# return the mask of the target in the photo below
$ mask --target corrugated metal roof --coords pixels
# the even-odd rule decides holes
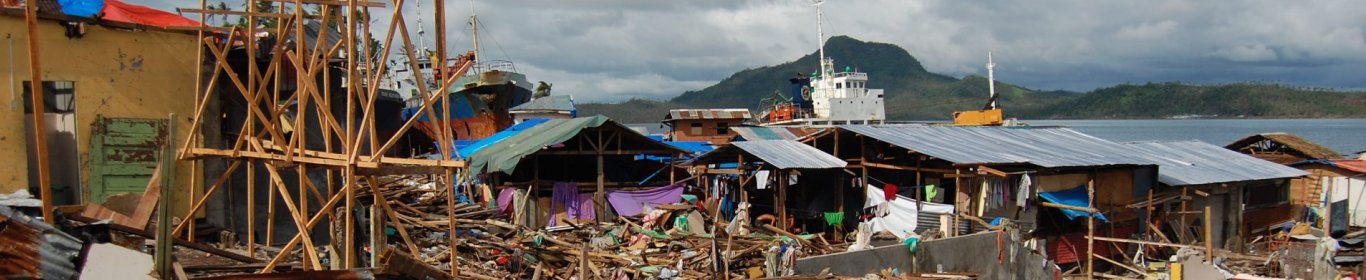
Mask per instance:
[[[576,109],[571,96],[566,95],[554,95],[538,98],[509,109],[509,112],[514,113],[534,111],[575,111]]]
[[[1052,127],[1046,128],[1011,127],[951,127],[912,125],[845,125],[840,128],[914,151],[958,164],[1000,164],[1023,163],[1049,168],[1058,167],[1079,167],[1112,165],[1151,164],[1149,160],[1133,155],[1132,148],[1065,128]]]
[[[717,119],[749,119],[752,115],[748,109],[740,108],[728,108],[726,109],[674,109],[670,110],[666,120]]]
[[[1159,165],[1159,181],[1164,184],[1173,186],[1194,185],[1297,177],[1308,175],[1304,171],[1260,159],[1200,141],[1183,141],[1139,142],[1125,143]]]
[[[792,140],[758,140],[754,141],[741,141],[731,142],[732,145],[780,169],[802,168],[809,169],[842,168],[848,166],[846,162],[811,146]]]
[[[650,139],[600,115],[568,119],[556,119],[548,120],[544,123],[526,129],[490,144],[466,157],[469,163],[469,169],[478,172],[502,172],[508,174],[512,174],[522,158],[540,151],[545,147],[564,142],[573,138],[589,128],[605,127],[624,132],[615,140],[630,143],[638,143],[655,150],[668,151],[663,154],[680,153],[687,153],[685,150]]]
[[[1356,159],[1347,159],[1343,160],[1331,160],[1336,166],[1352,171],[1366,173],[1366,160]]]
[[[742,126],[740,127],[730,127],[730,129],[736,132],[742,139],[751,141],[758,140],[795,140],[799,137],[784,127],[769,127],[747,126]]]

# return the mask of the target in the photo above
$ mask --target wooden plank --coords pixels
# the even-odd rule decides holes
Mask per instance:
[[[357,175],[364,176],[406,175],[428,175],[443,174],[447,168],[439,166],[403,166],[383,165],[378,168],[372,169],[357,169]]]
[[[42,216],[46,220],[51,221],[53,213],[51,181],[48,160],[46,133],[45,109],[43,89],[43,83],[39,52],[37,26],[37,13],[36,0],[26,1],[25,10],[25,17],[27,29],[27,35],[29,70],[31,75],[30,84],[30,96],[33,120],[33,131],[35,156],[38,171],[37,175],[39,182]]]
[[[161,197],[162,173],[162,164],[158,166],[154,171],[142,196],[139,200],[138,206],[130,216],[128,216],[128,220],[121,221],[115,220],[115,223],[126,225],[132,228],[145,229],[152,215],[158,204],[159,198]],[[171,157],[164,157],[163,160],[169,160]]]
[[[250,263],[262,263],[262,260],[242,255],[232,252],[216,248],[210,245],[199,243],[190,242],[182,239],[174,238],[172,240],[175,245],[181,246],[222,257],[238,261]],[[110,228],[116,230],[146,238],[155,238],[154,234],[144,229],[136,229],[121,225],[111,223]],[[82,216],[68,216],[75,220],[87,223],[99,222],[100,220]]]
[[[284,18],[295,17],[295,15],[289,14],[258,12],[250,12],[227,10],[204,9],[188,8],[176,8],[177,13],[190,13],[214,15],[222,15],[245,16],[249,15],[263,17]],[[314,19],[319,18],[321,16],[305,15],[304,18],[312,18]]]
[[[324,0],[261,0],[271,2],[294,3],[299,2],[305,4],[309,4],[333,6],[352,6],[376,8],[385,8],[386,4],[382,2],[358,1],[346,1]]]
[[[1066,209],[1080,211],[1090,213],[1098,213],[1101,212],[1093,208],[1087,207],[1080,207],[1060,204],[1048,202],[1040,202],[1040,205],[1043,206],[1055,208]]]

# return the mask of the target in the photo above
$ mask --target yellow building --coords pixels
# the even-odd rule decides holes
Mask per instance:
[[[174,143],[178,149],[188,135],[194,111],[196,63],[196,37],[194,33],[108,22],[96,24],[94,20],[46,14],[39,19],[37,33],[42,75],[50,109],[46,115],[53,183],[58,188],[53,200],[79,204],[103,199],[104,185],[145,186],[146,179],[106,177],[95,175],[100,187],[92,187],[92,162],[99,167],[100,158],[91,156],[92,145],[110,145],[98,137],[92,142],[92,136],[104,132],[94,129],[102,118],[141,119],[160,119],[154,127],[164,127],[169,113],[176,113]],[[31,115],[25,113],[28,103],[26,85],[30,77],[27,27],[21,9],[0,9],[0,33],[4,33],[6,52],[0,52],[0,83],[4,88],[0,95],[0,138],[0,161],[6,162],[0,170],[0,193],[8,194],[37,184],[29,175],[33,169]],[[202,180],[192,180],[189,161],[181,161],[176,168],[173,203],[176,213],[185,213],[190,205],[188,184],[193,181],[202,186]],[[155,160],[154,154],[133,155]],[[84,22],[75,29],[72,22]]]

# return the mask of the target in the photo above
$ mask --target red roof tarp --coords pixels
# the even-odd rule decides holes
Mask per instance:
[[[102,19],[104,20],[131,23],[165,28],[168,27],[198,27],[200,23],[177,14],[145,6],[125,3],[117,0],[106,0],[102,12]]]

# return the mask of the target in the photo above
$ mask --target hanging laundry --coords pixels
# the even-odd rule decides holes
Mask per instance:
[[[824,212],[824,217],[827,224],[831,226],[839,225],[843,223],[845,213],[841,212]]]
[[[512,207],[514,199],[517,195],[518,189],[511,187],[502,189],[497,198],[497,209],[502,213],[508,214],[512,212]]]
[[[1019,183],[1018,192],[1015,197],[1016,205],[1020,207],[1027,207],[1027,199],[1030,193],[1031,194],[1030,190],[1032,186],[1032,181],[1029,174],[1023,174]]]
[[[925,185],[924,188],[925,197],[924,201],[932,201],[936,198],[938,193],[938,189],[936,185],[930,184],[932,185]]]
[[[889,183],[885,183],[883,189],[885,195],[884,200],[891,201],[896,199],[897,189],[897,185]]]
[[[768,189],[769,179],[769,175],[770,171],[766,170],[760,170],[755,172],[755,178],[753,179],[756,183],[756,189]]]
[[[551,206],[551,213],[558,213],[560,209],[564,209],[564,218],[568,219],[591,220],[595,220],[595,205],[593,202],[591,193],[578,194],[577,186],[573,183],[555,183],[553,187]],[[552,217],[547,226],[556,226],[558,221]]]
[[[647,208],[652,208],[667,204],[677,203],[682,200],[682,195],[684,190],[681,184],[674,185],[645,190],[626,191],[622,190],[616,190],[608,191],[606,195],[609,203],[616,211],[618,215],[627,216],[635,216],[640,214]]]

